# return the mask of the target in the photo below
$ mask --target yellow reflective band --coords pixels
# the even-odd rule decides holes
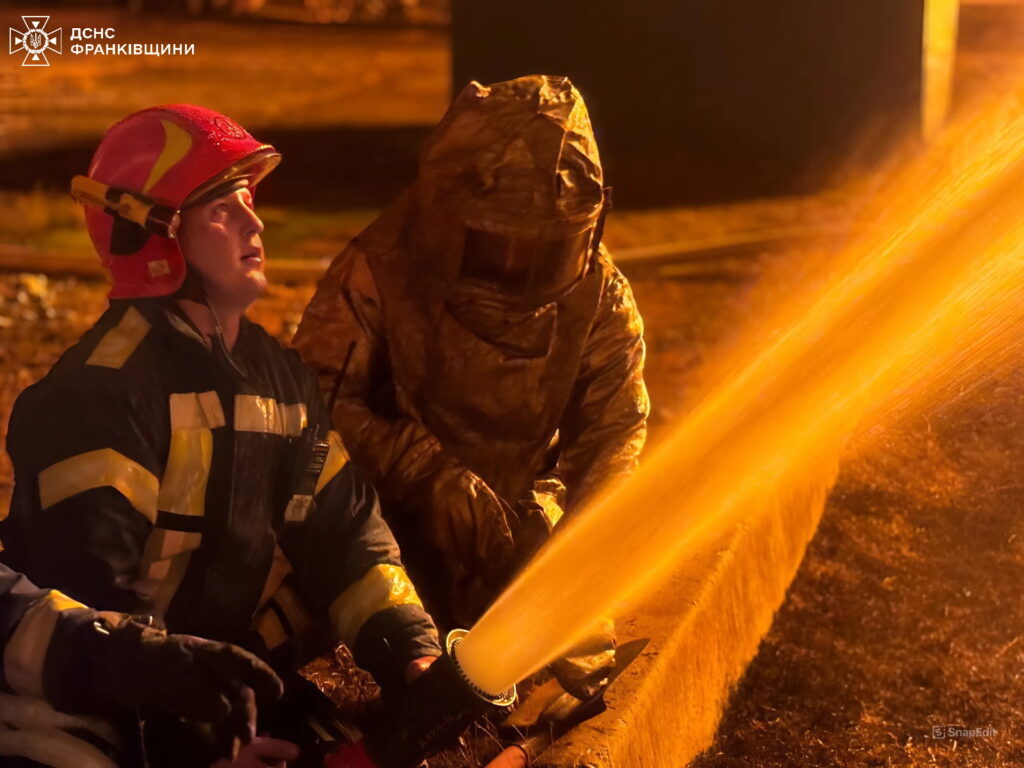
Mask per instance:
[[[306,405],[302,403],[286,405],[280,403],[271,398],[252,395],[237,395],[235,399],[235,419],[234,424],[236,431],[266,433],[292,437],[297,437],[308,424]]]
[[[139,568],[140,577],[132,586],[138,591],[155,599],[163,584],[176,574],[176,560],[198,548],[201,542],[201,534],[197,532],[187,532],[154,528],[148,537]]]
[[[162,620],[186,573],[194,547],[171,557],[151,564],[143,564],[148,570],[142,572],[150,576],[133,585],[140,593],[150,597],[152,614]],[[186,534],[197,538],[193,540],[197,548],[200,534]]]
[[[165,174],[168,170],[179,162],[188,152],[192,143],[191,136],[183,129],[169,120],[161,120],[165,135],[164,146],[156,162],[152,168],[143,187],[143,192],[147,193]]]
[[[72,609],[86,608],[83,604],[71,598],[56,590],[51,590],[44,599],[51,608],[59,612]]]
[[[130,306],[117,325],[105,334],[86,361],[86,365],[101,366],[119,370],[140,344],[150,330],[150,324],[135,307]]]
[[[159,534],[154,540],[152,552],[154,559],[166,559],[197,548],[201,541],[201,534],[197,532],[191,532],[162,529],[156,529],[155,532]]]
[[[315,487],[314,494],[319,493],[338,473],[349,462],[349,456],[338,433],[332,430],[328,434],[327,441],[329,445],[329,451],[323,468],[319,476]]]
[[[51,590],[31,606],[18,624],[4,649],[3,660],[4,676],[11,689],[20,694],[37,698],[43,697],[42,672],[50,641],[60,613],[67,610],[85,609],[85,606],[55,590]]]
[[[564,510],[549,493],[537,493],[536,500],[541,507],[541,511],[547,523],[549,531],[553,530],[555,526],[564,514]]]
[[[204,428],[210,429],[225,426],[225,420],[219,397],[213,390],[200,393],[177,393],[171,394],[169,400],[171,427],[174,430]]]
[[[185,429],[172,431],[168,460],[157,502],[158,509],[182,515],[203,516],[205,509],[205,495],[212,457],[212,432],[208,429]]]
[[[214,390],[201,393],[172,393],[169,397],[171,433],[168,457],[157,499],[157,507],[160,511],[199,518],[205,514],[205,496],[212,462],[213,442],[212,429],[224,426],[225,421],[219,398]],[[202,537],[200,533],[153,528],[147,540],[134,588],[151,599],[153,614],[163,618],[186,572],[192,552],[200,546]]]
[[[299,436],[306,427],[308,423],[306,407],[304,403],[287,404],[278,404],[278,409],[281,434],[292,437]]]
[[[201,542],[201,534],[197,532],[186,532],[154,528],[147,540],[139,568],[139,577],[132,585],[137,592],[151,599],[153,607],[153,613],[162,618],[185,573],[191,552],[198,548]]]
[[[313,506],[313,497],[309,495],[294,494],[289,501],[286,507],[284,516],[285,522],[293,524],[304,522]]]
[[[143,200],[130,193],[122,193],[115,204],[119,216],[144,227],[147,219],[155,204]]]
[[[271,601],[277,605],[290,625],[293,635],[300,637],[304,636],[313,625],[314,619],[294,589],[290,584],[286,583],[272,595]]]
[[[269,606],[265,606],[257,615],[253,623],[253,628],[263,638],[268,650],[273,650],[285,642],[288,637],[286,630],[277,615]]]
[[[83,491],[106,486],[112,487],[125,496],[135,509],[151,521],[155,522],[159,482],[155,475],[122,454],[109,448],[83,453],[57,463],[39,473],[40,504],[44,510]]]
[[[337,638],[352,648],[363,625],[376,613],[399,605],[416,605],[422,607],[421,600],[403,567],[387,564],[379,564],[372,567],[358,580],[349,586],[329,607],[329,616]]]
[[[197,394],[198,400],[206,421],[206,426],[210,428],[217,428],[225,426],[226,422],[219,397],[216,392],[211,390]]]
[[[205,513],[205,495],[212,459],[213,441],[211,429],[214,423],[223,424],[223,415],[215,392],[203,393],[175,393],[170,395],[170,418],[172,430],[167,463],[160,487],[157,506],[160,510],[182,515],[201,516]]]

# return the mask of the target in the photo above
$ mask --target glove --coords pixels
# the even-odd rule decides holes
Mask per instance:
[[[515,516],[511,508],[480,477],[456,462],[451,461],[422,482],[411,498],[413,507],[417,510],[422,534],[440,558],[447,584],[448,600],[455,620],[461,623],[478,615],[490,601],[511,570],[514,551],[511,524],[515,524]]]
[[[63,612],[48,650],[45,685],[48,698],[58,709],[85,714],[136,708],[160,711],[215,726],[219,754],[234,759],[241,745],[250,743],[255,735],[257,695],[263,700],[279,698],[284,688],[275,673],[255,656],[232,645],[185,635],[171,635],[118,614],[101,614],[84,610]]]
[[[424,532],[430,543],[445,559],[458,562],[468,574],[486,576],[502,571],[512,559],[513,543],[510,522],[512,511],[508,504],[496,495],[482,479],[467,469],[456,464],[449,464],[430,478],[429,498],[425,506],[423,520]]]
[[[555,476],[547,475],[536,479],[533,487],[517,505],[518,528],[515,533],[515,560],[517,568],[525,565],[550,537],[564,513],[563,509],[566,490],[562,482]]]
[[[587,638],[570,650],[566,656],[553,662],[549,667],[563,689],[577,699],[586,700],[594,696],[609,683],[607,678],[615,663],[616,638],[614,624],[611,619],[603,619]]]

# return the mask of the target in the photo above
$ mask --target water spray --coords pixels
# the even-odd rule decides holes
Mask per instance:
[[[857,432],[941,397],[978,375],[979,366],[1021,339],[1024,315],[1024,101],[1010,99],[983,110],[949,132],[891,179],[863,237],[833,257],[831,278],[824,286],[808,284],[806,294],[789,295],[771,327],[780,329],[768,342],[740,349],[726,376],[627,480],[610,487],[557,534],[478,621],[460,649],[461,666],[484,688],[494,689],[526,677],[573,646],[599,617],[617,615],[656,585],[677,563],[707,550],[718,536],[828,480],[846,441]]]

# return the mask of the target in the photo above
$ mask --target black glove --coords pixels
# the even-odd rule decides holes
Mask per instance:
[[[217,732],[219,754],[233,759],[241,745],[251,742],[256,732],[256,697],[266,700],[279,698],[284,688],[273,671],[255,656],[233,645],[186,635],[171,635],[120,615],[99,614],[87,610],[63,612],[48,652],[44,678],[44,692],[57,709],[82,714],[103,713],[132,708],[154,710],[213,725]]]

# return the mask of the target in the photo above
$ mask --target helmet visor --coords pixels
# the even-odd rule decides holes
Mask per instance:
[[[540,297],[553,295],[567,288],[582,276],[590,255],[593,228],[588,228],[574,234],[555,239],[520,239],[467,227],[460,277],[489,283],[500,293],[517,297]]]
[[[182,205],[182,209],[202,204],[216,197],[226,193],[231,185],[240,180],[247,180],[249,188],[253,188],[277,166],[281,159],[281,155],[268,145],[250,154],[219,172],[191,192]]]

